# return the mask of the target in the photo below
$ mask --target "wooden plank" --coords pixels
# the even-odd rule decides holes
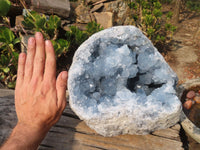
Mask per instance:
[[[38,150],[100,150],[147,150],[145,149],[152,150],[158,149],[161,150],[167,150],[171,149],[176,150],[182,150],[182,143],[179,135],[180,125],[178,124],[173,127],[163,130],[156,131],[151,134],[145,135],[123,135],[112,137],[104,137],[98,134],[93,130],[88,127],[85,123],[78,118],[70,108],[68,104],[61,117],[60,121],[54,126],[53,126],[40,146]],[[0,90],[0,129],[1,127],[0,134],[0,144],[2,144],[6,139],[9,135],[15,125],[17,121],[14,104],[14,91],[6,90]]]

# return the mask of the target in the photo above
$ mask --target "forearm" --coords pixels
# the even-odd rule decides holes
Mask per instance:
[[[18,124],[17,124],[15,128],[13,130],[10,136],[6,142],[0,149],[1,150],[36,150],[38,147],[40,143],[41,143],[45,136],[48,131],[47,129],[37,128],[30,128],[24,125]]]

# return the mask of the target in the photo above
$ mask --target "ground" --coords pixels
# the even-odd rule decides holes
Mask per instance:
[[[196,15],[195,13],[189,13],[187,12],[182,14],[178,28],[176,32],[173,37],[173,43],[167,53],[163,55],[165,59],[171,67],[176,73],[179,79],[179,84],[183,83],[191,79],[200,78],[200,33],[194,40],[194,35],[197,30],[198,24],[199,18],[200,20],[200,15]],[[188,147],[185,147],[185,149],[196,150],[200,149],[200,144],[199,144],[190,137],[187,134],[187,139]],[[199,42],[198,40],[199,37]]]
[[[193,39],[193,37],[197,29],[198,23],[200,16],[196,16],[195,14],[190,14],[192,15],[187,16],[187,18],[181,19],[176,32],[173,37],[173,44],[170,48],[166,55],[164,57],[171,67],[177,74],[179,79],[179,84],[183,83],[191,79],[198,78],[200,77],[200,40],[199,43],[194,40],[198,38]]]

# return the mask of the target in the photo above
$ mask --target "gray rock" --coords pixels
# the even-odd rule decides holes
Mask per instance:
[[[130,18],[130,11],[131,11],[129,7],[127,6],[127,2],[122,0],[114,0],[116,1],[112,1],[105,3],[104,2],[104,6],[103,11],[106,12],[112,12],[114,15],[114,24],[120,25],[124,25],[124,23],[127,23],[127,20],[126,20],[129,16]],[[130,24],[132,21],[129,22],[129,23]]]
[[[21,52],[27,52],[28,44],[28,40],[30,37],[34,37],[34,35],[21,35],[23,34],[20,35],[21,39],[21,44],[20,42],[21,48]]]
[[[99,4],[94,6],[90,11],[91,13],[96,11],[103,7],[105,5],[102,3]]]
[[[170,127],[179,121],[181,109],[181,104],[177,96],[174,87],[176,86],[177,76],[168,65],[162,56],[152,44],[148,38],[137,28],[133,26],[118,26],[101,31],[92,36],[79,47],[74,56],[72,65],[69,71],[68,85],[70,100],[70,105],[73,111],[93,129],[98,133],[104,136],[112,136],[122,134],[147,134],[155,130]]]
[[[56,14],[65,18],[69,17],[70,11],[70,4],[69,0],[55,0],[57,1],[53,0],[31,0],[31,3],[33,9],[39,12],[46,13],[50,13],[51,15],[53,11],[54,14]],[[25,0],[29,2],[30,0]]]
[[[77,16],[76,21],[76,22],[81,23],[88,23],[92,21],[90,15],[89,11],[90,13],[90,11],[88,7],[86,7],[82,2],[75,10]]]

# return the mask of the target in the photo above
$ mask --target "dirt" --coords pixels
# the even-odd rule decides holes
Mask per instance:
[[[173,43],[168,52],[164,57],[173,70],[177,73],[179,80],[179,84],[183,83],[191,79],[199,78],[200,76],[200,47],[198,47],[198,43],[195,42],[194,35],[197,29],[197,25],[200,18],[200,16],[194,15],[195,14],[188,16],[183,20],[179,23],[177,31],[173,37]]]
[[[176,32],[174,36],[173,37],[172,45],[168,51],[166,55],[164,55],[165,60],[166,60],[171,67],[176,73],[179,79],[179,84],[181,84],[191,79],[200,78],[200,40],[196,42],[196,38],[200,39],[200,33],[195,39],[194,36],[197,31],[198,23],[200,19],[200,15],[193,13],[192,13],[185,12],[181,14],[181,19]],[[200,148],[200,144],[193,140],[187,133],[183,133],[185,134],[185,144],[184,149],[188,150],[199,150]]]

